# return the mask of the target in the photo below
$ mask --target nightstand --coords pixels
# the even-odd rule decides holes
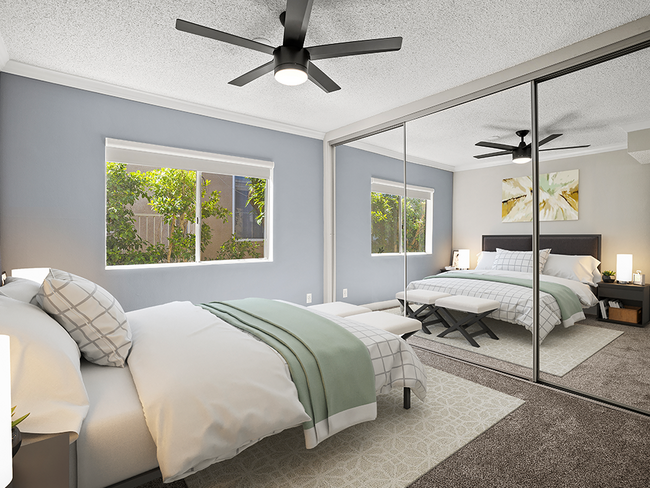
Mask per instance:
[[[23,435],[23,443],[13,460],[13,479],[7,488],[32,488],[37,487],[60,488],[69,488],[69,433],[35,436]]]
[[[604,299],[614,299],[621,300],[624,305],[630,306],[641,307],[641,324],[636,324],[627,322],[605,319],[601,318],[600,309],[598,312],[599,320],[641,327],[645,326],[650,320],[650,284],[642,285],[599,282],[597,289],[599,300]]]

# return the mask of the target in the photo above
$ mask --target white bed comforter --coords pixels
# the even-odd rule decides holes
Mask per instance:
[[[275,350],[251,336],[227,324],[207,311],[188,302],[174,302],[127,313],[133,334],[133,346],[128,362],[152,437],[157,447],[157,457],[165,483],[181,479],[216,462],[230,458],[263,438],[291,427],[301,425],[308,417],[299,401],[285,361]],[[393,387],[410,387],[416,396],[423,399],[426,393],[426,377],[422,365],[408,345],[394,334],[336,317],[326,316],[348,329],[363,341],[370,351],[375,373],[377,393],[387,392]]]
[[[496,300],[501,303],[501,307],[488,316],[499,320],[524,326],[527,330],[532,330],[533,322],[533,306],[532,289],[506,283],[457,278],[451,278],[421,279],[410,283],[407,289],[423,289],[448,293],[455,295],[465,295]],[[558,303],[553,296],[540,290],[539,342],[541,343],[556,325],[562,324],[566,328],[585,318],[583,311],[563,321]],[[599,302],[588,285],[576,281],[545,275],[540,275],[540,281],[547,281],[561,284],[568,287],[575,293],[583,308],[590,308]],[[461,273],[500,276],[518,278],[531,279],[530,273],[490,270],[468,270]]]

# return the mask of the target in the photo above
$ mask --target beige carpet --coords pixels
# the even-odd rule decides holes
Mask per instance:
[[[351,427],[327,440],[312,450],[305,449],[302,428],[295,428],[265,439],[249,448],[234,458],[214,465],[184,480],[189,488],[230,488],[234,487],[287,488],[321,487],[326,488],[402,488],[408,485],[524,403],[519,399],[426,366],[428,379],[428,393],[425,403],[413,398],[411,410],[402,409],[402,390],[397,390],[378,398],[378,419]]]
[[[556,326],[540,345],[540,370],[556,376],[563,376],[621,335],[624,332],[579,324],[567,328]],[[532,368],[532,334],[522,326],[486,318],[486,323],[500,339],[495,341],[485,334],[474,338],[481,347],[477,348],[470,345],[459,332],[454,332],[443,338],[438,338],[437,335],[445,328],[439,324],[429,327],[431,335],[419,332],[415,335],[420,338],[458,348],[474,353],[513,363],[525,367]],[[478,326],[474,325],[469,331],[478,330]]]

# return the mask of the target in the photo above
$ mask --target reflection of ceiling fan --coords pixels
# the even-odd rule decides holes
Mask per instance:
[[[316,60],[400,50],[402,41],[401,37],[384,38],[346,42],[316,46],[305,48],[304,43],[313,0],[288,0],[286,10],[279,16],[284,29],[284,36],[282,45],[275,48],[265,44],[178,19],[175,29],[273,55],[274,59],[229,82],[237,86],[242,86],[274,70],[276,80],[287,85],[298,85],[309,79],[327,93],[341,89],[338,85],[314,65],[311,61]]]
[[[523,164],[531,161],[531,144],[526,144],[524,138],[530,132],[527,130],[520,130],[515,133],[521,140],[518,146],[495,143],[487,141],[476,142],[476,146],[486,147],[503,150],[498,152],[484,154],[473,156],[479,159],[490,157],[512,154],[514,163]],[[589,147],[589,145],[581,145],[577,146],[571,146],[542,149],[538,151],[547,151],[569,149],[582,148]],[[563,135],[561,134],[552,134],[539,141],[539,147]]]

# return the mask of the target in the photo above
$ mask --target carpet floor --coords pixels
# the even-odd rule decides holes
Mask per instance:
[[[524,404],[470,442],[456,451],[412,483],[410,488],[471,488],[482,487],[509,488],[556,487],[585,488],[589,487],[638,488],[650,486],[650,418],[608,407],[542,386],[434,354],[415,345],[415,349],[423,363],[434,368],[523,400]],[[186,482],[181,481],[166,485],[156,479],[140,488],[187,488]]]
[[[545,381],[595,396],[638,408],[650,412],[650,327],[642,328],[612,323],[600,322],[593,316],[590,316],[579,324],[582,329],[591,329],[598,340],[589,342],[583,349],[577,346],[575,357],[577,364],[573,364],[569,370],[562,375],[552,374],[561,372],[561,367],[571,362],[564,360],[551,364],[543,352],[544,345],[551,340],[565,334],[573,328],[553,330],[543,343],[540,355],[540,378]],[[520,361],[510,361],[475,352],[471,347],[456,347],[421,338],[419,333],[408,340],[411,344],[425,349],[459,358],[520,376],[530,378],[532,370]],[[485,336],[484,341],[494,342],[493,347],[497,347],[502,340],[494,341]],[[528,354],[532,365],[532,352],[529,345]],[[609,335],[611,339],[603,344],[600,338],[606,339]],[[571,357],[571,353],[560,356]],[[601,342],[601,348],[595,347]],[[531,335],[521,327],[524,332]]]

